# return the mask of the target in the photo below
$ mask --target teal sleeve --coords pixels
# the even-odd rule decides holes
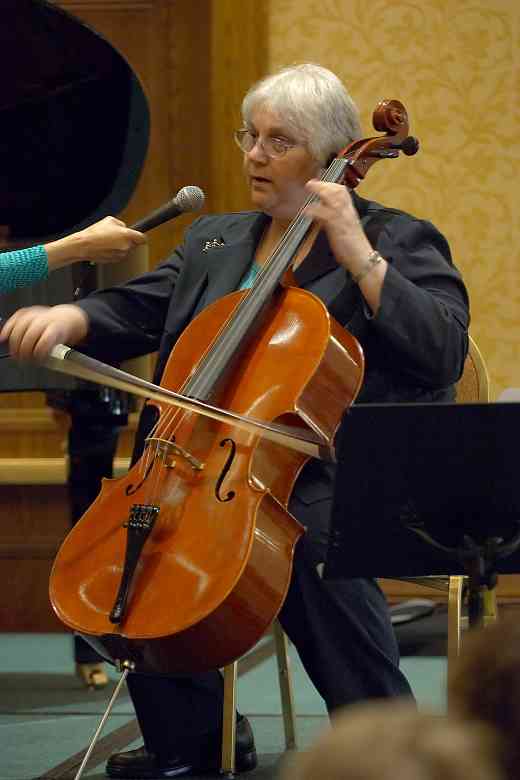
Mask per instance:
[[[237,289],[239,291],[249,289],[252,287],[257,275],[260,272],[261,268],[254,260],[251,265],[242,278]]]
[[[42,244],[24,249],[0,253],[0,293],[6,293],[20,287],[29,286],[48,277],[48,262],[46,250]]]

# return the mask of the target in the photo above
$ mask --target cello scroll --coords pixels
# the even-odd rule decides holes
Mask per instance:
[[[415,155],[419,148],[419,141],[413,136],[409,135],[409,124],[407,110],[399,100],[380,100],[373,113],[373,126],[377,131],[387,133],[383,136],[371,137],[355,141],[338,153],[337,157],[346,159],[347,163],[343,173],[343,182],[353,190],[366,175],[371,166],[378,160],[398,157],[401,151],[408,156]]]

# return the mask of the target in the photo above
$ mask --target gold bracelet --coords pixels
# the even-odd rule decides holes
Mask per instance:
[[[383,260],[383,258],[376,249],[369,254],[362,267],[360,272],[356,275],[352,274],[353,281],[357,284],[376,266]]]

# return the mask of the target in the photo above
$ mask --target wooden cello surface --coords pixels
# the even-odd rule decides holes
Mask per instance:
[[[117,480],[105,480],[99,497],[65,540],[51,573],[50,598],[59,617],[74,630],[96,637],[106,656],[133,660],[139,671],[192,672],[223,666],[243,654],[263,635],[282,605],[289,583],[294,546],[303,529],[285,508],[295,480],[307,457],[197,415],[183,413],[167,428],[170,440],[175,426],[175,442],[194,462],[165,446],[156,448],[148,463],[138,462],[128,474]],[[264,420],[311,421],[311,410],[319,398],[320,415],[311,425],[325,436],[333,436],[345,407],[351,403],[361,384],[364,358],[356,340],[332,321],[320,300],[304,290],[280,289],[261,327],[234,366],[231,380],[219,390],[216,401],[223,407]],[[175,390],[181,387],[245,293],[234,293],[208,307],[190,324],[172,352],[163,377],[163,385]],[[134,506],[159,507],[154,526],[139,557],[124,619],[115,626],[109,618],[122,576],[127,533],[124,526]],[[231,464],[220,483],[228,458]],[[158,430],[159,440],[167,434]]]

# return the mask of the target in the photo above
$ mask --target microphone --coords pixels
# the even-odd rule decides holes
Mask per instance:
[[[143,232],[150,230],[163,223],[178,216],[183,213],[198,210],[203,207],[205,198],[204,192],[197,186],[189,185],[182,188],[172,200],[164,204],[131,226],[135,230]]]

